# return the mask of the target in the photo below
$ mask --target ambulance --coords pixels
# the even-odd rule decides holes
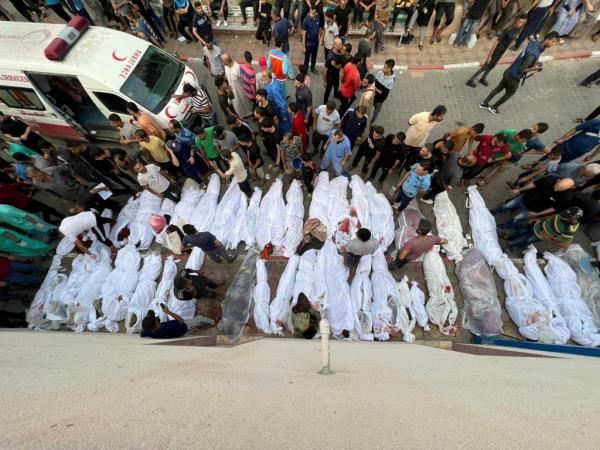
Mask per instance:
[[[192,70],[176,58],[146,41],[128,34],[107,28],[90,26],[85,18],[77,16],[65,25],[22,22],[2,22],[0,29],[0,111],[6,115],[16,116],[32,126],[36,132],[51,138],[82,140],[118,140],[118,131],[111,127],[107,119],[114,112],[125,120],[131,119],[125,107],[128,102],[135,102],[141,111],[147,112],[166,128],[169,120],[175,119],[188,126],[194,119],[190,101],[171,99],[174,94],[181,93],[184,82],[198,87],[198,78]]]

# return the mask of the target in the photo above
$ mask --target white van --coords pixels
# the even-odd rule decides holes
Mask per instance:
[[[21,22],[2,22],[0,29],[0,111],[7,115],[20,117],[42,135],[64,139],[87,140],[91,138],[109,140],[118,139],[117,131],[110,127],[107,117],[114,112],[124,119],[129,119],[125,106],[127,102],[135,102],[140,109],[149,113],[166,127],[169,120],[174,118],[188,125],[193,119],[190,102],[170,99],[172,95],[181,92],[184,82],[198,87],[198,78],[191,69],[168,53],[141,39],[125,33],[102,27],[88,27],[85,19],[76,16],[68,25]]]

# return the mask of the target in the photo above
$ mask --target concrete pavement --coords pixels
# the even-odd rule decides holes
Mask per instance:
[[[600,438],[597,379],[598,362],[592,358],[574,357],[544,358],[477,356],[407,344],[332,343],[332,376],[317,375],[320,358],[318,341],[264,339],[232,348],[150,345],[154,342],[124,335],[12,332],[0,332],[4,348],[0,356],[0,395],[2,399],[0,448],[20,449],[53,448],[129,448],[257,448],[441,448],[596,448]]]

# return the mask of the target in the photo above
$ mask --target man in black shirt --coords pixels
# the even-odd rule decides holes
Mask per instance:
[[[168,320],[162,323],[160,320],[155,314],[154,310],[149,310],[146,316],[142,321],[142,331],[139,337],[159,338],[175,338],[182,337],[187,332],[188,328],[184,320],[177,314],[169,310],[167,306],[161,303],[161,307],[163,311],[167,316],[171,316],[174,320]]]
[[[352,10],[352,6],[350,0],[341,0],[339,4],[335,7],[334,12],[335,20],[338,27],[339,32],[339,36],[344,43],[346,42],[349,24],[349,17]]]
[[[498,63],[505,52],[527,22],[527,15],[519,15],[514,25],[507,27],[497,39],[491,48],[484,63],[482,65],[465,84],[471,87],[476,87],[475,80],[479,75],[483,75],[479,81],[483,86],[489,86],[486,78],[490,72]]]
[[[337,97],[337,93],[339,89],[340,71],[343,66],[344,60],[342,53],[343,43],[341,37],[335,37],[331,51],[327,55],[325,65],[325,70],[323,73],[325,88],[323,104],[326,104],[331,93],[333,91],[335,97]]]
[[[261,155],[260,148],[251,135],[243,135],[239,137],[240,150],[245,151],[248,162],[248,171],[250,175],[254,180],[259,179],[264,182],[265,178],[265,174],[263,168],[264,162]]]
[[[218,298],[218,293],[208,289],[213,289],[223,284],[214,282],[196,271],[188,269],[182,269],[176,276],[174,280],[174,296],[180,300],[187,301],[194,299],[200,300],[200,298],[213,299]]]
[[[192,31],[194,36],[200,41],[201,45],[205,46],[208,42],[213,41],[213,36],[214,38],[210,17],[206,13],[203,8],[202,4],[199,2],[195,2],[195,13],[192,22],[193,26]]]
[[[393,172],[399,169],[403,164],[408,153],[409,147],[403,143],[406,137],[404,132],[399,132],[395,134],[389,133],[385,139],[385,144],[382,148],[378,148],[374,157],[370,165],[371,169],[369,180],[374,180],[380,168],[382,172],[377,182],[379,189],[385,180],[390,170]]]
[[[2,132],[8,140],[21,144],[30,149],[42,154],[39,150],[41,144],[50,145],[38,134],[32,131],[32,128],[18,118],[5,115],[0,112],[0,132]]]
[[[252,136],[253,134],[248,125],[248,124],[242,121],[238,118],[230,116],[228,116],[226,120],[228,126],[230,126],[230,130],[234,133],[239,140],[240,136],[244,135],[248,135]]]
[[[260,134],[263,139],[263,143],[269,155],[274,163],[277,161],[278,146],[282,139],[281,133],[276,129],[274,122],[272,118],[266,117],[261,124],[260,130]]]
[[[366,175],[369,168],[372,160],[378,152],[381,153],[385,145],[384,128],[376,125],[371,128],[368,138],[360,145],[349,170],[351,171],[357,167],[363,157],[365,158],[361,172],[362,175]]]
[[[259,0],[258,11],[259,18],[258,25],[255,36],[256,40],[261,40],[263,44],[270,45],[271,38],[272,34],[271,29],[271,19],[272,5],[266,0]]]
[[[572,189],[575,185],[574,181],[569,178],[560,178],[554,175],[548,175],[537,180],[519,189],[512,190],[512,194],[521,194],[509,200],[499,207],[490,211],[494,215],[507,211],[518,210],[517,214],[509,221],[498,227],[504,229],[509,229],[515,226],[519,222],[527,218],[529,214],[544,211],[555,206],[560,197],[559,193]]]
[[[359,105],[355,110],[351,108],[347,110],[342,118],[340,127],[344,134],[350,140],[351,149],[353,148],[356,140],[359,136],[362,136],[368,123],[367,111],[367,107],[363,105]]]
[[[446,161],[448,155],[454,148],[454,142],[450,140],[439,139],[430,144],[426,144],[431,151],[432,155],[432,168],[435,169],[441,170],[443,166]]]

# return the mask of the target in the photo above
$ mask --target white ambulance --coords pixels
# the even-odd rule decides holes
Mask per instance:
[[[181,93],[184,82],[198,87],[198,78],[192,70],[168,53],[137,37],[107,28],[89,26],[86,19],[76,16],[66,26],[24,22],[1,22],[0,31],[0,111],[5,114],[19,117],[43,135],[63,139],[87,140],[91,138],[109,140],[118,139],[117,131],[111,127],[107,119],[110,114],[116,113],[126,120],[130,118],[126,110],[126,103],[135,102],[141,110],[150,114],[166,127],[170,118],[189,124],[193,119],[190,101],[172,100],[172,94]]]

